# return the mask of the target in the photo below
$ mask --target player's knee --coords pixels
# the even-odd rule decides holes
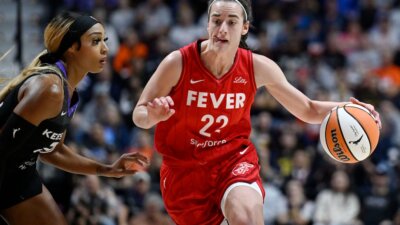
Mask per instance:
[[[254,202],[253,203],[241,204],[238,205],[238,207],[234,207],[227,211],[226,213],[227,219],[230,225],[260,225],[259,221],[262,221],[263,216],[262,215],[262,205]]]

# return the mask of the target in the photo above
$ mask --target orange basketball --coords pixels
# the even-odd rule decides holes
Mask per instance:
[[[320,128],[320,141],[325,152],[332,158],[343,163],[355,163],[364,160],[372,154],[378,143],[380,133],[378,125],[370,111],[359,105],[350,103],[333,108],[329,114],[324,119]]]

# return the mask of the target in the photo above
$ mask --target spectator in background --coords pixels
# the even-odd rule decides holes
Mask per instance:
[[[109,156],[112,152],[116,152],[116,148],[112,144],[114,143],[111,143],[107,142],[106,136],[104,132],[104,128],[102,124],[98,122],[95,122],[91,124],[90,131],[84,134],[82,151],[84,155],[98,160],[102,162],[107,162]]]
[[[358,220],[358,216],[360,212],[360,203],[358,198],[351,188],[351,185],[348,174],[342,170],[338,170],[333,173],[331,180],[331,187],[318,193],[315,205],[314,225],[356,225],[360,224]]]
[[[144,2],[138,6],[137,24],[141,25],[140,29],[145,38],[151,43],[151,42],[155,41],[158,37],[166,35],[172,24],[173,20],[171,10],[166,4],[163,0],[149,0]]]
[[[160,195],[155,193],[150,193],[145,197],[144,202],[144,210],[141,212],[136,216],[131,218],[130,222],[129,220],[129,225],[174,225],[173,221],[170,218],[165,212],[163,203],[162,199]]]
[[[89,127],[93,125],[93,123],[101,121],[105,116],[105,112],[107,108],[112,107],[118,109],[118,106],[115,100],[111,98],[110,93],[110,83],[106,82],[100,82],[94,85],[93,89],[93,93],[92,97],[88,103],[83,107],[82,112],[82,118],[81,122],[82,122],[81,126],[83,127],[86,132],[90,132]],[[102,108],[104,110],[98,110]]]
[[[82,225],[117,225],[119,211],[122,206],[115,194],[113,189],[103,184],[101,180],[96,176],[91,175],[83,178],[80,186],[76,187],[71,196],[71,202],[72,206],[67,215],[67,219],[71,224]]]
[[[400,46],[398,40],[399,35],[398,31],[395,26],[394,28],[392,25],[388,15],[383,12],[379,14],[378,14],[376,18],[376,22],[374,26],[369,32],[369,37],[374,48],[378,50],[379,52],[392,51]]]
[[[129,0],[119,0],[117,8],[111,12],[109,17],[110,23],[116,30],[119,38],[122,39],[128,35],[127,32],[128,31],[133,28],[136,21],[136,18],[135,18],[137,14],[135,9],[131,6],[131,1]]]
[[[264,224],[267,225],[272,225],[286,221],[288,216],[288,210],[286,206],[287,201],[286,197],[276,185],[270,182],[264,182],[264,186],[265,190],[269,190],[265,193],[264,205],[263,203]]]
[[[387,168],[384,166],[377,166],[373,172],[369,177],[370,177],[372,184],[369,190],[365,193],[361,193],[362,206],[361,215],[361,219],[364,225],[383,225],[392,220],[393,219],[398,208],[397,196],[395,192],[391,191],[390,186]]]
[[[123,80],[125,80],[130,77],[134,74],[134,66],[133,61],[137,58],[145,59],[148,55],[148,48],[146,44],[141,41],[136,31],[132,29],[125,30],[126,33],[121,44],[120,45],[116,55],[113,62],[113,68],[119,75]]]
[[[314,209],[314,202],[307,199],[303,186],[301,182],[297,180],[290,180],[286,185],[286,189],[287,203],[286,207],[288,212],[286,216],[282,221],[278,222],[278,224],[283,225],[309,225],[313,221]]]
[[[171,29],[169,32],[169,37],[174,47],[177,48],[184,46],[194,41],[202,36],[202,31],[199,26],[196,25],[194,19],[194,13],[188,2],[184,2],[178,5],[177,23],[171,27]]]
[[[382,61],[382,65],[372,71],[371,72],[380,78],[382,81],[395,84],[399,89],[400,85],[400,66],[395,64],[394,61],[394,52],[390,49],[385,49],[381,51],[380,50]]]

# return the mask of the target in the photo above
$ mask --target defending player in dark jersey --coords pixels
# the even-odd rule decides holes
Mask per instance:
[[[129,169],[129,164],[134,163],[142,164],[147,162],[145,157],[136,153],[123,155],[111,165],[105,165],[77,154],[67,147],[64,143],[65,131],[74,114],[79,101],[78,95],[75,89],[79,82],[88,72],[97,73],[102,70],[106,62],[108,49],[105,43],[106,39],[103,26],[94,17],[65,12],[54,18],[46,27],[44,37],[47,50],[38,55],[25,70],[0,91],[0,213],[10,225],[27,225],[66,224],[65,220],[48,190],[44,187],[36,170],[36,162],[38,157],[43,161],[66,171],[79,174],[95,174],[103,176],[119,177],[136,172]]]

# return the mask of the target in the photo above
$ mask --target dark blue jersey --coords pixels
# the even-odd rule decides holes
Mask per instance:
[[[64,80],[66,76],[65,74],[65,70],[62,65],[56,64],[59,73],[55,74],[55,70],[40,70],[31,76],[39,76],[45,74],[54,74],[62,79],[64,94],[64,99],[62,109],[56,117],[42,121],[37,128],[35,128],[33,135],[25,142],[22,148],[11,153],[10,157],[6,161],[6,173],[12,173],[29,169],[35,169],[37,158],[39,153],[48,153],[53,151],[55,147],[61,140],[62,136],[74,114],[79,100],[77,92],[75,90],[71,99],[69,99],[68,86],[67,82]],[[0,128],[4,126],[8,118],[12,113],[15,107],[18,103],[18,93],[20,88],[26,80],[25,80],[19,84],[19,85],[12,89],[8,95],[0,103]]]

